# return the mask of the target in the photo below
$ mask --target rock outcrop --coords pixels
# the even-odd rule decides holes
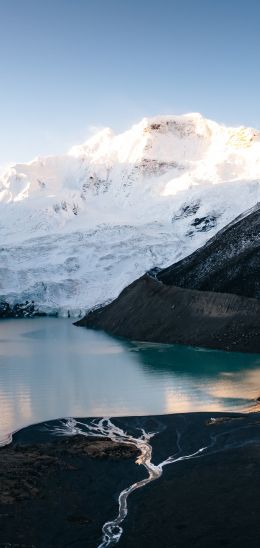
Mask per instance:
[[[8,302],[0,301],[0,319],[15,318],[31,318],[37,316],[45,316],[45,313],[39,311],[37,307],[35,306],[34,301],[27,301],[24,303],[17,303],[11,306]]]
[[[260,298],[260,204],[258,204],[246,215],[241,215],[219,232],[202,247],[186,258],[159,272],[157,276],[159,280],[168,285],[175,285],[186,288],[207,291],[227,292],[249,297]]]

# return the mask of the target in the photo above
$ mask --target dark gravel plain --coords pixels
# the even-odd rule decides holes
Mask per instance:
[[[203,446],[209,446],[202,456],[166,466],[160,479],[137,491],[129,497],[129,512],[123,526],[124,531],[118,546],[124,548],[188,548],[192,546],[202,548],[227,546],[231,548],[245,547],[258,548],[260,544],[259,498],[260,488],[260,415],[256,413],[237,415],[214,414],[215,421],[209,413],[193,413],[151,417],[113,418],[113,422],[136,436],[141,434],[139,428],[159,432],[152,440],[153,452],[153,462],[157,464],[178,451],[180,455],[188,455]],[[35,548],[96,547],[100,542],[103,523],[115,517],[118,509],[117,498],[122,489],[147,476],[144,467],[134,464],[138,453],[134,447],[114,443],[108,440],[91,439],[80,436],[70,437],[58,437],[50,433],[58,421],[52,421],[44,425],[36,425],[22,430],[14,435],[12,445],[0,448],[0,548]]]

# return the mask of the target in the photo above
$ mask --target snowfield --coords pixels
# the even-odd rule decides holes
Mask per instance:
[[[34,300],[41,311],[77,316],[84,314],[86,310],[115,298],[125,286],[154,266],[164,267],[184,257],[196,249],[234,218],[260,201],[260,132],[248,127],[228,128],[206,119],[197,113],[183,116],[162,116],[144,119],[129,130],[119,135],[114,135],[111,129],[104,129],[83,144],[73,147],[65,156],[38,158],[29,163],[15,165],[4,172],[0,180],[0,300],[12,303]]]

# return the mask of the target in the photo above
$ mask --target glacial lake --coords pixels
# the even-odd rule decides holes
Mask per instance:
[[[37,319],[0,320],[0,441],[8,434],[27,425],[62,417],[127,416],[202,411],[239,411],[249,408],[260,394],[260,355],[221,352],[171,345],[130,342],[112,337],[101,332],[75,327],[69,319],[41,318]]]

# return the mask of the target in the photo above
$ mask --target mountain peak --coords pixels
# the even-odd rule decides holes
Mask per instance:
[[[112,129],[108,127],[100,129],[92,136],[83,143],[79,145],[75,145],[69,150],[68,155],[75,157],[80,157],[84,156],[88,154],[94,154],[101,146],[103,147],[108,146],[109,142],[113,139],[114,133]]]
[[[113,297],[137,276],[156,265],[165,266],[178,260],[197,248],[237,216],[260,200],[260,133],[250,128],[229,128],[207,119],[196,112],[180,116],[166,115],[144,118],[125,132],[116,135],[110,128],[103,128],[83,143],[74,147],[65,155],[34,159],[32,162],[13,166],[0,177],[0,199],[1,221],[0,226],[2,275],[0,288],[3,299],[10,303],[34,300],[42,309],[66,312],[70,309],[90,307]]]

